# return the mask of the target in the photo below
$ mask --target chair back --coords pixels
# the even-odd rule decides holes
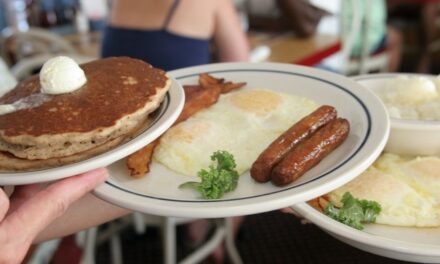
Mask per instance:
[[[373,1],[365,0],[363,6],[360,5],[359,0],[350,0],[350,4],[353,9],[353,15],[349,30],[342,36],[343,42],[343,47],[342,51],[343,55],[343,71],[346,75],[359,74],[366,74],[372,71],[378,71],[382,72],[387,70],[388,62],[388,54],[385,50],[372,54],[370,48],[366,43],[370,33],[370,27]],[[359,32],[361,32],[361,47],[359,56],[354,57],[352,56],[355,44],[355,41],[358,36]],[[361,8],[366,9],[361,13]]]
[[[352,10],[352,15],[351,22],[348,30],[341,30],[344,26],[342,17],[340,20],[341,36],[342,41],[341,58],[342,62],[341,69],[343,73],[347,73],[351,71],[350,64],[351,56],[357,36],[360,31],[362,23],[362,20],[360,8],[360,4],[358,0],[350,0],[350,5],[345,5],[343,0],[341,3],[341,15],[344,14],[344,9],[350,6]]]
[[[39,54],[51,54],[64,53],[71,54],[76,53],[75,48],[66,40],[60,36],[50,31],[38,28],[31,28],[25,31],[21,31],[13,28],[5,28],[0,35],[0,54],[9,65],[12,65],[24,58],[33,56]]]
[[[323,68],[330,69],[345,75],[364,74],[373,71],[386,71],[388,64],[388,56],[387,52],[383,52],[376,54],[371,54],[368,45],[361,45],[361,51],[359,56],[355,58],[352,55],[355,47],[359,32],[362,32],[361,39],[361,43],[365,43],[370,29],[369,27],[370,23],[372,6],[377,0],[372,1],[368,0],[364,0],[365,6],[361,4],[360,0],[340,0],[338,4],[339,9],[331,13],[332,15],[324,22],[330,22],[318,27],[318,31],[325,34],[339,34],[341,41],[341,50],[337,53],[323,60],[321,65]],[[350,18],[343,17],[350,13]],[[346,12],[348,10],[351,12]]]

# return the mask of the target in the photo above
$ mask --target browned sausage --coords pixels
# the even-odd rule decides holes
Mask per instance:
[[[345,119],[339,118],[329,123],[320,129],[308,139],[303,142],[291,151],[276,165],[272,171],[271,177],[272,183],[278,186],[284,186],[294,181],[301,176],[307,171],[316,165],[332,151],[336,148],[347,138],[350,129],[349,122]]]
[[[324,105],[313,112],[296,123],[269,145],[259,156],[250,169],[250,173],[253,179],[254,179],[258,182],[266,182],[270,180],[272,169],[285,155],[288,151],[292,149],[302,141],[307,138],[322,126],[335,119],[337,114],[335,108],[331,106]]]

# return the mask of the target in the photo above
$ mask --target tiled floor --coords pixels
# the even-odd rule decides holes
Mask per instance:
[[[244,263],[293,263],[309,264],[336,263],[344,263],[371,264],[381,263],[385,264],[406,263],[404,262],[381,257],[356,249],[333,238],[312,224],[302,224],[296,217],[277,211],[267,213],[247,216],[237,239],[237,246]],[[141,236],[137,235],[131,230],[126,230],[122,236],[123,252],[124,263],[163,263],[160,233],[155,229],[149,229],[146,235]],[[104,244],[98,248],[97,257],[97,263],[110,263],[108,245]],[[183,244],[183,231],[178,230],[178,258],[180,259],[188,252],[189,248]],[[213,263],[212,259],[207,259],[202,263]]]

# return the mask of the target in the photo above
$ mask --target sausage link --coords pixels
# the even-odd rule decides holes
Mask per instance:
[[[323,126],[336,118],[337,114],[336,109],[331,106],[323,105],[316,110],[303,118],[291,127],[268,146],[258,157],[251,167],[250,172],[252,178],[258,182],[266,182],[270,180],[272,169],[287,153],[305,139],[309,137],[317,130]]]
[[[349,123],[346,119],[338,118],[320,129],[307,140],[299,145],[291,151],[276,165],[272,171],[271,177],[272,183],[278,186],[284,186],[294,181],[301,176],[307,171],[316,165],[331,152],[336,148],[347,138],[350,128]]]

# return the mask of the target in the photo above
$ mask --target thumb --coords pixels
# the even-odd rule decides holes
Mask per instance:
[[[28,201],[24,203],[5,219],[2,225],[6,228],[11,228],[19,232],[18,237],[27,240],[31,240],[48,225],[55,219],[63,214],[71,204],[93,189],[98,185],[106,180],[108,174],[105,169],[97,169],[92,171],[65,179],[54,183],[38,193]]]

